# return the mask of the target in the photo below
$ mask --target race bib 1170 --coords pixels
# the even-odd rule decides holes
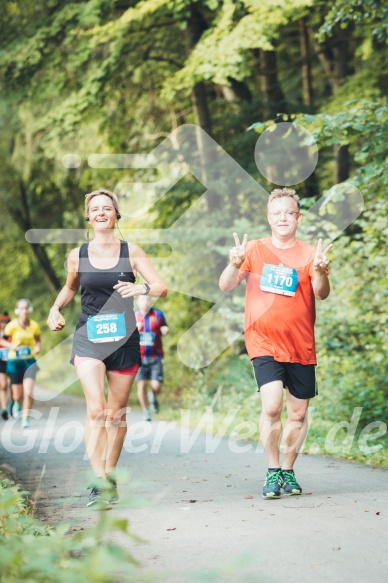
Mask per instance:
[[[87,335],[89,340],[94,343],[100,343],[118,341],[126,336],[126,327],[124,314],[116,313],[118,314],[100,314],[88,318],[87,323]]]
[[[277,265],[265,264],[263,270],[260,281],[260,289],[263,291],[290,296],[295,296],[296,290],[298,283],[298,273],[296,269]]]

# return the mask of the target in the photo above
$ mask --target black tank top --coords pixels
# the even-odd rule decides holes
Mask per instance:
[[[112,287],[120,281],[134,283],[135,279],[129,259],[129,254],[128,243],[120,240],[120,256],[118,262],[114,267],[107,269],[99,269],[94,267],[90,262],[88,252],[88,244],[81,245],[79,256],[79,274],[81,289],[81,299],[82,313],[80,319],[79,325],[84,324],[89,316],[107,313],[124,313],[127,326],[127,330],[136,329],[136,321],[133,309],[133,298],[124,298]]]

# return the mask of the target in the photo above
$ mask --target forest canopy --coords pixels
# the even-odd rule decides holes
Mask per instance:
[[[361,190],[365,210],[335,239],[330,274],[333,289],[329,299],[318,306],[317,328],[320,388],[327,418],[350,417],[354,407],[362,407],[365,421],[387,421],[387,275],[386,268],[387,220],[386,171],[388,135],[387,70],[388,6],[381,0],[339,0],[329,3],[319,0],[92,0],[86,1],[42,0],[35,2],[5,1],[1,3],[0,73],[1,245],[1,269],[0,308],[11,311],[18,296],[29,297],[36,307],[36,318],[43,323],[55,294],[65,281],[64,261],[70,249],[85,239],[84,194],[99,186],[131,194],[120,226],[126,238],[136,229],[155,232],[154,239],[137,240],[161,263],[164,278],[171,291],[162,307],[172,324],[167,357],[171,363],[167,391],[179,396],[201,385],[204,402],[214,394],[224,370],[248,370],[242,335],[213,362],[201,370],[186,367],[178,357],[177,346],[182,336],[218,301],[206,287],[209,281],[217,282],[233,243],[232,230],[255,239],[267,231],[265,221],[257,219],[264,207],[239,182],[239,171],[230,175],[220,171],[212,196],[205,196],[207,172],[182,175],[163,196],[147,199],[147,188],[134,185],[156,181],[151,169],[90,166],[89,156],[96,154],[146,155],[165,142],[180,126],[199,125],[266,193],[276,186],[260,174],[254,156],[256,142],[266,129],[285,121],[303,127],[314,136],[320,153],[317,168],[308,178],[296,185],[304,213],[335,185],[349,182]],[[239,295],[222,302],[222,315],[234,335],[241,329],[243,297]],[[28,243],[25,234],[33,228],[78,233],[74,241]],[[198,136],[195,146],[199,166],[211,154]],[[174,236],[166,233],[181,227],[176,253],[168,257],[168,245],[174,246]],[[47,352],[59,339],[43,330],[44,348]],[[69,322],[75,322],[78,305],[67,309]],[[185,253],[201,247],[193,262],[186,261]],[[255,388],[252,384],[242,390],[241,399]],[[210,332],[202,343],[216,342]],[[238,373],[228,381],[238,387]],[[61,161],[71,153],[70,164]]]

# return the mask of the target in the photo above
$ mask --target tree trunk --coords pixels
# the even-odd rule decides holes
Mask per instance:
[[[52,266],[44,246],[38,243],[30,245],[34,254],[39,264],[43,271],[44,276],[51,291],[58,291],[62,286]],[[24,233],[33,228],[31,219],[30,206],[28,201],[27,190],[23,181],[20,179],[19,184],[21,206],[21,212],[14,209],[8,209],[15,221]]]
[[[192,102],[194,110],[195,123],[203,129],[207,134],[211,135],[212,130],[210,113],[209,111],[207,98],[206,87],[203,82],[198,82],[195,86],[192,92]]]
[[[199,82],[194,87],[192,94],[192,103],[193,103],[195,119],[197,124],[210,135],[212,134],[211,119],[207,99],[206,87],[203,82]],[[195,47],[200,38],[207,27],[206,23],[198,11],[192,3],[190,9],[190,14],[186,31],[186,41],[188,53],[189,55]]]
[[[194,86],[191,97],[194,111],[195,123],[201,128],[210,136],[212,135],[212,129],[211,118],[208,106],[208,98],[205,83],[201,81]],[[190,7],[190,14],[186,31],[186,42],[188,55],[192,52],[207,27],[207,25],[199,11],[198,11],[193,3]],[[203,139],[202,133],[198,130],[196,142],[199,154],[201,171],[200,179],[203,185],[207,186],[207,168],[210,163],[211,156],[206,143]],[[212,195],[207,198],[207,204],[209,211],[219,206],[219,196],[213,191]]]
[[[313,93],[312,80],[311,69],[309,59],[309,38],[305,18],[301,18],[299,22],[299,28],[300,46],[302,61],[302,72],[303,94],[303,101],[306,106],[311,106],[313,101]]]
[[[334,61],[333,73],[334,75],[336,90],[339,88],[349,73],[349,44],[351,32],[350,26],[345,31],[338,27],[336,28],[336,43],[333,49]],[[350,161],[349,150],[347,144],[335,149],[336,162],[335,175],[335,179],[337,183],[343,182],[349,178],[350,172]]]
[[[320,62],[322,68],[330,84],[332,94],[334,94],[337,88],[335,76],[333,72],[332,52],[323,45],[319,43],[315,36],[315,32],[310,28],[308,28],[309,37],[313,44],[315,52]]]
[[[264,106],[263,113],[264,119],[270,119],[276,117],[277,114],[286,110],[286,103],[284,95],[278,80],[277,67],[277,58],[276,51],[267,51],[260,49],[260,67],[261,87],[263,96]]]
[[[240,100],[245,101],[249,103],[252,101],[252,95],[248,87],[245,83],[229,77],[228,80],[230,82],[230,86],[222,85],[219,86],[222,95],[226,101],[231,102],[236,100]]]
[[[336,160],[335,173],[335,182],[340,183],[345,181],[349,178],[350,162],[349,150],[347,145],[342,145],[344,146],[336,147],[334,151]]]
[[[331,48],[320,45],[315,39],[314,42],[315,49],[322,66],[327,75],[334,95],[338,89],[349,74],[349,50],[352,31],[351,26],[344,30],[337,26],[333,33]],[[350,174],[350,159],[348,146],[344,145],[339,147],[335,145],[334,150],[335,163],[334,179],[336,183],[342,182],[348,179]]]
[[[55,272],[52,266],[44,246],[40,244],[32,244],[32,250],[39,264],[42,269],[47,283],[51,291],[55,292],[59,291],[63,287]]]
[[[343,81],[349,74],[349,29],[343,30],[338,27],[335,32],[336,36],[336,42],[333,48],[333,75],[336,89],[337,91]]]

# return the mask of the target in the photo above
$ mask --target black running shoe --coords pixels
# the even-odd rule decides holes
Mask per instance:
[[[264,484],[262,494],[264,499],[276,499],[281,497],[281,487],[283,483],[282,474],[281,469],[277,469],[272,471],[268,471],[266,476],[266,480]]]
[[[299,495],[302,493],[302,489],[295,479],[295,475],[293,470],[289,471],[290,470],[282,470],[281,474],[282,474],[283,485],[282,486],[284,493],[288,495]]]
[[[157,398],[154,395],[153,405],[154,413],[158,414],[160,410],[160,406]]]
[[[3,408],[1,414],[2,419],[6,421],[7,420],[9,419],[8,409],[7,408]]]
[[[160,406],[158,400],[153,392],[154,391],[149,391],[148,396],[149,403],[151,408],[151,411],[154,413],[158,413],[160,409]]]
[[[117,487],[117,483],[115,479],[108,475],[107,476],[107,480],[109,484],[108,498],[108,502],[111,504],[116,504],[118,503],[120,499],[118,493]]]

